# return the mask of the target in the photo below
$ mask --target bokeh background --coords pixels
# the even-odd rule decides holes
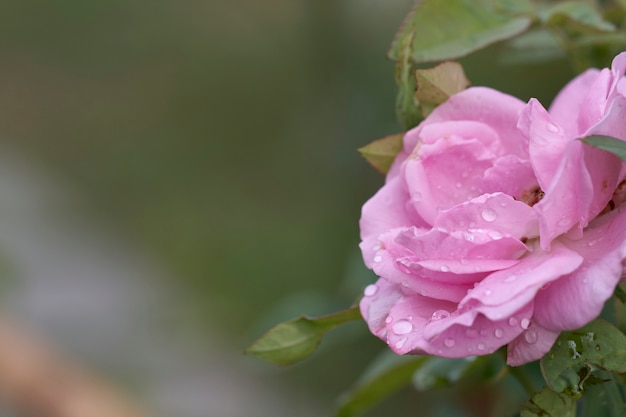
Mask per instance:
[[[360,265],[358,226],[360,206],[384,181],[356,152],[357,147],[401,129],[395,118],[394,65],[384,56],[399,24],[412,5],[412,0],[178,0],[0,0],[0,242],[3,312],[155,415],[237,417],[330,415],[337,395],[348,389],[383,344],[369,335],[362,323],[350,324],[331,334],[313,358],[289,369],[278,369],[242,355],[243,348],[274,324],[301,314],[325,314],[350,306],[373,276]],[[547,103],[573,72],[559,59],[532,65],[501,64],[501,44],[462,60],[474,85],[490,85],[523,98],[538,97]],[[370,414],[415,415],[415,410],[429,410],[424,396],[406,390]],[[19,416],[22,403],[5,400],[0,416]],[[433,410],[431,415],[456,415],[451,401]]]

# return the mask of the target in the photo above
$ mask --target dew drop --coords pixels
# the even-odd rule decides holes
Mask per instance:
[[[441,272],[449,272],[450,270],[450,268],[446,265],[442,265],[440,268]]]
[[[424,289],[421,289],[420,292],[421,295],[424,296],[428,296],[429,294],[428,290]]]
[[[559,220],[558,225],[562,227],[567,226],[568,222],[568,219],[567,218],[563,218]]]
[[[453,347],[455,344],[456,343],[454,339],[450,337],[448,338],[446,338],[444,342],[445,346],[449,347]]]
[[[395,343],[395,348],[397,349],[401,349],[403,347],[407,340],[407,337],[404,337],[400,339]]]
[[[534,330],[530,330],[526,332],[525,331],[524,338],[529,344],[533,344],[537,342],[538,340],[538,335],[536,331]]]
[[[366,287],[364,291],[364,295],[370,297],[376,294],[378,290],[378,288],[375,284],[371,284]]]
[[[518,323],[518,319],[515,317],[510,317],[508,321],[509,325],[512,326],[516,326]]]
[[[455,184],[456,188],[461,188],[462,186],[463,185],[459,182],[458,182]]]
[[[393,324],[392,329],[393,332],[398,335],[401,335],[409,333],[413,330],[413,326],[412,325],[409,321],[405,320],[400,320]]]
[[[499,328],[497,328],[494,330],[494,334],[496,338],[502,338],[504,334],[504,333],[503,329]]]
[[[493,222],[497,218],[497,214],[493,209],[487,208],[482,211],[481,216],[485,221],[489,222]]]
[[[528,329],[528,328],[530,324],[530,320],[527,318],[523,318],[521,321],[520,326],[524,329]]]
[[[376,262],[377,263],[382,261],[382,256],[378,255],[376,257],[375,255],[374,262]]]
[[[418,192],[415,192],[412,196],[412,200],[416,202],[418,202],[422,200],[422,194]]]
[[[449,317],[450,317],[450,313],[446,310],[436,310],[432,315],[431,320],[438,320],[445,319]]]
[[[492,230],[493,231],[489,231],[488,234],[493,240],[499,240],[503,238],[503,234],[502,233],[498,231]]]
[[[492,290],[488,289],[487,288],[484,292],[485,297],[486,296],[490,296],[492,294]]]
[[[387,318],[385,320],[386,323],[389,324],[393,321],[393,318],[391,316],[387,316]]]
[[[546,126],[546,128],[549,132],[556,133],[560,130],[559,129],[558,126],[552,123],[548,123]]]
[[[598,240],[592,240],[588,242],[587,245],[591,247],[597,244],[598,242]]]
[[[409,285],[407,280],[403,280],[401,283],[402,286],[406,288],[406,287],[410,286]]]
[[[484,343],[480,342],[482,343],[478,343],[477,346],[476,346],[479,351],[481,351],[485,350],[486,347]]]
[[[469,338],[474,338],[478,335],[478,331],[477,330],[472,328],[468,328],[466,331],[466,336]]]

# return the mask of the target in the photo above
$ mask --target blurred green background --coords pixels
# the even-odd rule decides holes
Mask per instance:
[[[211,344],[237,358],[245,372],[289,392],[302,392],[323,410],[331,409],[335,397],[349,387],[382,345],[357,322],[333,334],[314,358],[291,369],[275,369],[240,354],[247,344],[277,322],[301,314],[321,314],[348,307],[373,276],[360,265],[358,221],[361,204],[383,184],[383,177],[366,164],[355,150],[373,140],[400,130],[394,114],[395,90],[392,63],[384,57],[394,33],[413,2],[409,0],[380,1],[366,0],[210,0],[206,1],[120,0],[2,0],[0,54],[0,136],[5,145],[56,174],[81,195],[81,207],[92,218],[148,250],[174,280],[160,284],[176,295],[171,303],[160,306],[185,333],[198,351]],[[547,103],[573,72],[559,59],[539,66],[496,66],[501,46],[496,46],[462,61],[473,84],[500,88],[525,100],[534,95]],[[396,415],[411,415],[425,397],[404,392]]]

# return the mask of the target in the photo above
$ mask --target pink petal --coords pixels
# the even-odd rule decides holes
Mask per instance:
[[[626,123],[623,122],[626,120],[626,97],[622,96],[616,96],[614,100],[610,103],[605,116],[597,124],[590,128],[588,132],[585,133],[585,136],[596,135],[605,135],[615,137],[626,141]]]
[[[438,299],[457,302],[463,298],[472,284],[441,279],[437,279],[437,273],[427,270],[421,267],[413,268],[407,265],[406,259],[413,255],[409,249],[395,241],[395,237],[403,231],[396,229],[381,237],[380,248],[376,253],[371,267],[377,275],[383,277],[391,283],[397,285],[411,293],[416,293]],[[475,275],[469,278],[473,282],[480,279],[485,275]]]
[[[593,185],[589,174],[584,163],[582,151],[582,141],[573,141],[568,145],[563,154],[559,165],[549,186],[543,189],[545,193],[545,197],[534,206],[539,218],[541,242],[542,249],[549,249],[551,243],[556,237],[565,233],[573,227],[577,225],[580,231],[590,220],[591,202],[593,195]]]
[[[458,120],[475,121],[483,123],[496,131],[504,154],[514,154],[524,158],[527,154],[527,141],[516,128],[516,123],[519,114],[525,105],[522,101],[514,97],[486,87],[471,87],[451,97],[444,103],[436,108],[429,116],[427,120],[427,124]],[[416,136],[411,136],[409,142],[414,148],[417,144]]]
[[[387,341],[392,350],[398,354],[415,353],[422,353],[424,345],[422,334],[425,325],[435,316],[447,314],[455,309],[456,304],[417,295],[404,298],[393,306],[389,312],[389,318],[386,319],[387,331]]]
[[[405,177],[411,197],[412,203],[419,215],[429,223],[433,223],[439,212],[477,196],[484,192],[482,188],[484,171],[492,165],[491,159],[496,156],[478,139],[466,139],[456,136],[452,136],[446,139],[441,139],[435,143],[421,145],[417,154],[417,159],[409,158],[405,164]]]
[[[554,178],[568,144],[573,140],[573,137],[567,136],[561,127],[554,123],[550,115],[536,99],[531,99],[520,116],[518,126],[523,133],[529,138],[529,146],[530,160],[538,181],[539,186],[545,191],[549,188]]]
[[[386,341],[386,325],[385,321],[392,306],[405,296],[398,286],[393,285],[387,282],[383,279],[379,279],[376,283],[367,287],[365,291],[365,295],[360,302],[360,311],[371,332],[380,338]]]
[[[442,212],[436,220],[434,226],[452,233],[461,233],[466,240],[477,241],[485,232],[491,241],[504,237],[512,237],[516,239],[537,236],[539,232],[537,217],[533,209],[522,202],[514,200],[511,196],[501,193],[485,194]]]
[[[417,214],[411,205],[406,203],[410,200],[408,191],[402,178],[397,177],[391,179],[371,198],[364,204],[360,221],[361,238],[364,239],[384,233],[391,229],[401,227],[419,226],[427,224]]]
[[[491,320],[500,320],[511,315],[533,300],[539,291],[541,287],[575,270],[583,261],[582,255],[556,242],[549,253],[538,249],[524,256],[519,263],[505,270],[496,271],[488,276],[472,289],[460,303],[460,307],[479,311]]]
[[[552,347],[560,332],[549,331],[531,320],[529,327],[524,332],[511,342],[507,346],[508,353],[507,358],[507,364],[511,366],[519,366],[542,358]]]
[[[496,159],[491,167],[485,171],[483,187],[485,191],[489,193],[502,192],[519,199],[522,195],[524,191],[529,191],[537,185],[537,181],[531,165],[529,159],[522,159],[514,155],[506,155]]]
[[[614,290],[622,275],[622,262],[626,256],[626,207],[620,205],[620,209],[605,214],[589,225],[582,239],[578,240],[559,239],[571,249],[579,253],[584,259],[580,267],[573,272],[559,279],[537,294],[536,299],[535,317],[538,323],[547,329],[555,331],[576,329],[596,318],[600,313],[606,300],[612,296]]]
[[[421,350],[431,354],[447,357],[463,357],[473,355],[483,355],[492,353],[515,338],[524,330],[520,323],[526,323],[532,315],[532,304],[531,302],[507,318],[495,321],[489,319],[475,311],[456,312],[448,318],[440,320],[432,320],[427,323],[421,336],[424,340],[419,340],[417,344]]]
[[[583,131],[580,130],[578,122],[578,116],[584,106],[587,93],[601,72],[596,69],[589,69],[575,78],[566,85],[558,94],[550,107],[549,112],[553,120],[564,129],[567,137],[578,137]]]

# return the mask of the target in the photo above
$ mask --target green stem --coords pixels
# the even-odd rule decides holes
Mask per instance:
[[[531,396],[538,391],[534,384],[528,375],[523,371],[522,367],[509,367],[510,372],[512,376],[516,378],[516,379],[524,389],[529,396]]]

